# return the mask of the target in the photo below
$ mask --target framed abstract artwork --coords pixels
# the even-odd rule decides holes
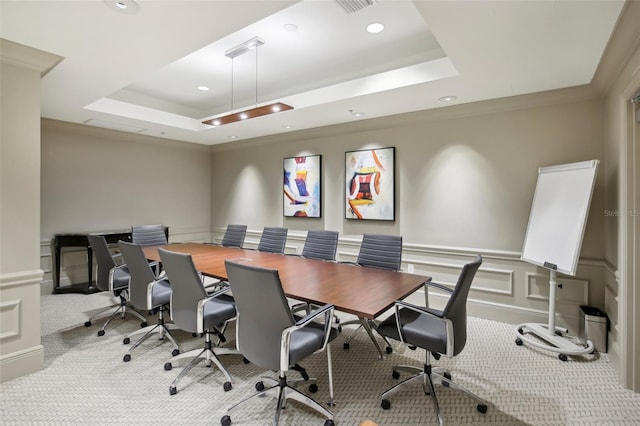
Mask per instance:
[[[301,156],[288,158],[284,158],[284,166],[283,213],[285,217],[298,217],[317,218],[321,217],[321,155],[313,155],[311,156]]]
[[[359,220],[382,220],[395,221],[395,147],[345,152],[345,218]]]

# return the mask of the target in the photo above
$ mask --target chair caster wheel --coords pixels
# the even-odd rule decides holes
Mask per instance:
[[[523,328],[519,328],[517,329],[518,333],[522,335],[523,333]]]
[[[103,336],[105,333],[105,331],[103,330],[99,330],[97,333],[98,336]]]
[[[166,362],[164,365],[164,370],[167,371],[172,370],[172,366],[171,362]]]
[[[399,379],[400,377],[400,373],[398,371],[394,370],[392,372],[392,377],[395,379]]]
[[[387,399],[383,399],[381,402],[381,407],[385,410],[386,410],[390,409],[391,405],[390,401]]]
[[[451,374],[448,372],[444,372],[443,374],[443,378],[444,377],[449,380],[453,379],[452,378]]]
[[[411,350],[415,350],[418,348],[414,345],[410,345],[407,347]]]
[[[178,350],[177,348],[173,350],[171,354],[173,355],[171,356],[176,356],[180,353],[179,348]]]
[[[127,337],[123,339],[123,344],[125,344],[125,345],[130,343],[130,339],[131,338]]]
[[[562,353],[558,355],[558,357],[561,361],[566,362],[568,359],[567,355]]]
[[[346,350],[348,350],[350,348],[350,344],[346,342],[343,344],[343,348]]]
[[[486,404],[478,404],[477,406],[477,410],[483,414],[487,412],[487,408],[488,408]]]
[[[391,346],[387,346],[385,349],[385,351],[387,354],[391,354],[393,352],[393,348]]]
[[[222,417],[220,422],[221,424],[221,426],[230,426],[232,422],[230,416],[226,415]]]
[[[243,357],[243,363],[245,364],[249,364],[250,362],[247,358]]]
[[[198,335],[198,333],[192,333],[192,337],[197,337]]]
[[[84,324],[85,327],[90,327],[92,324],[92,322],[90,321],[86,321]]]
[[[255,386],[256,391],[260,392],[264,390],[265,387],[263,382],[261,381],[260,381],[256,383]]]
[[[557,330],[555,330],[555,335],[562,337],[563,335],[563,333],[561,331]]]
[[[232,385],[230,381],[229,383],[228,381],[223,384],[223,390],[226,392],[231,390],[232,389]]]
[[[177,392],[177,388],[174,386],[170,386],[169,391],[170,391],[170,395],[175,395]]]
[[[123,362],[129,362],[131,359],[131,355],[129,354],[125,354],[123,358]]]
[[[333,420],[328,419],[328,420],[325,421],[324,426],[335,426],[335,424]]]
[[[338,326],[337,329],[340,334],[342,331],[342,327],[340,326]]]
[[[309,392],[314,393],[316,393],[318,391],[318,387],[316,383],[309,385]]]
[[[145,321],[143,322],[141,322],[140,327],[141,328],[147,327],[148,325],[149,324]]]
[[[515,344],[518,346],[522,346],[523,344],[523,343],[522,339],[518,338],[515,340]]]

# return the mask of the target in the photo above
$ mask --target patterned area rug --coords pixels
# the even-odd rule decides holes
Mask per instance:
[[[162,365],[170,358],[171,344],[153,338],[134,351],[131,362],[125,363],[121,360],[127,349],[121,340],[140,325],[138,319],[115,320],[102,338],[95,335],[103,322],[97,321],[87,329],[83,324],[87,318],[114,301],[105,294],[83,295],[70,294],[42,296],[42,343],[45,348],[45,369],[0,385],[0,423],[9,425],[32,424],[91,424],[218,425],[226,407],[253,393],[255,384],[262,376],[271,374],[243,361],[241,356],[231,355],[220,357],[234,379],[233,390],[223,391],[224,376],[216,369],[198,365],[179,383],[177,395],[169,395],[169,385],[180,370],[180,364],[165,372]],[[450,369],[454,380],[485,399],[488,405],[487,414],[478,413],[474,402],[448,388],[438,387],[437,392],[446,425],[640,425],[640,395],[620,388],[606,353],[571,358],[566,362],[558,361],[557,354],[514,344],[515,335],[512,325],[470,317],[468,342],[464,351],[454,359],[441,358],[433,364]],[[394,342],[393,353],[379,361],[374,348],[364,332],[358,332],[347,351],[341,346],[348,332],[337,337],[332,346],[335,398],[337,404],[333,409],[337,425],[356,425],[368,418],[381,425],[437,425],[431,400],[418,383],[403,388],[391,396],[391,410],[380,408],[380,394],[398,381],[391,376],[392,365],[405,364],[420,366],[424,361],[424,351],[411,349]],[[234,425],[272,425],[275,399],[267,394],[234,411],[232,417]],[[318,377],[319,391],[311,396],[321,402],[328,400],[326,355],[320,352],[302,363],[311,376]],[[281,425],[322,425],[325,419],[295,402],[291,402],[281,417]],[[190,333],[179,332],[174,334],[184,351],[202,345],[202,339],[192,337]],[[233,345],[234,329],[227,330],[228,345]]]

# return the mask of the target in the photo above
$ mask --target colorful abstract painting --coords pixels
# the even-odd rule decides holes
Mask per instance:
[[[394,165],[395,147],[345,152],[345,218],[360,220],[395,220],[395,191],[394,176],[395,170]]]
[[[285,217],[302,217],[317,218],[321,217],[321,155],[314,155],[312,156],[303,156],[287,158],[284,159],[284,185],[283,208]]]

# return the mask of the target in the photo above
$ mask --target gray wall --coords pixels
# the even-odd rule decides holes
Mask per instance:
[[[170,241],[208,241],[210,237],[211,203],[211,158],[207,147],[44,119],[42,123],[42,193],[41,236],[43,248],[45,276],[45,292],[49,292],[51,285],[51,256],[47,248],[55,233],[128,229],[135,224],[161,223],[170,228]],[[84,251],[67,250],[63,258],[61,285],[86,281],[86,260]]]
[[[327,136],[301,133],[282,136],[284,142],[272,137],[250,142],[250,146],[229,151],[214,148],[212,198],[221,208],[212,209],[213,226],[224,226],[230,222],[245,223],[255,231],[270,225],[283,225],[293,229],[327,228],[339,231],[343,235],[360,235],[364,232],[403,234],[405,242],[459,248],[472,248],[480,250],[521,251],[539,166],[603,158],[601,104],[596,100],[496,112],[486,111],[481,105],[453,107],[449,111],[421,112],[389,119],[376,120],[329,130]],[[396,223],[350,221],[343,219],[344,151],[387,146],[396,146]],[[323,173],[323,219],[282,218],[282,159],[300,154],[321,154]],[[603,259],[603,179],[599,176],[581,256]]]

